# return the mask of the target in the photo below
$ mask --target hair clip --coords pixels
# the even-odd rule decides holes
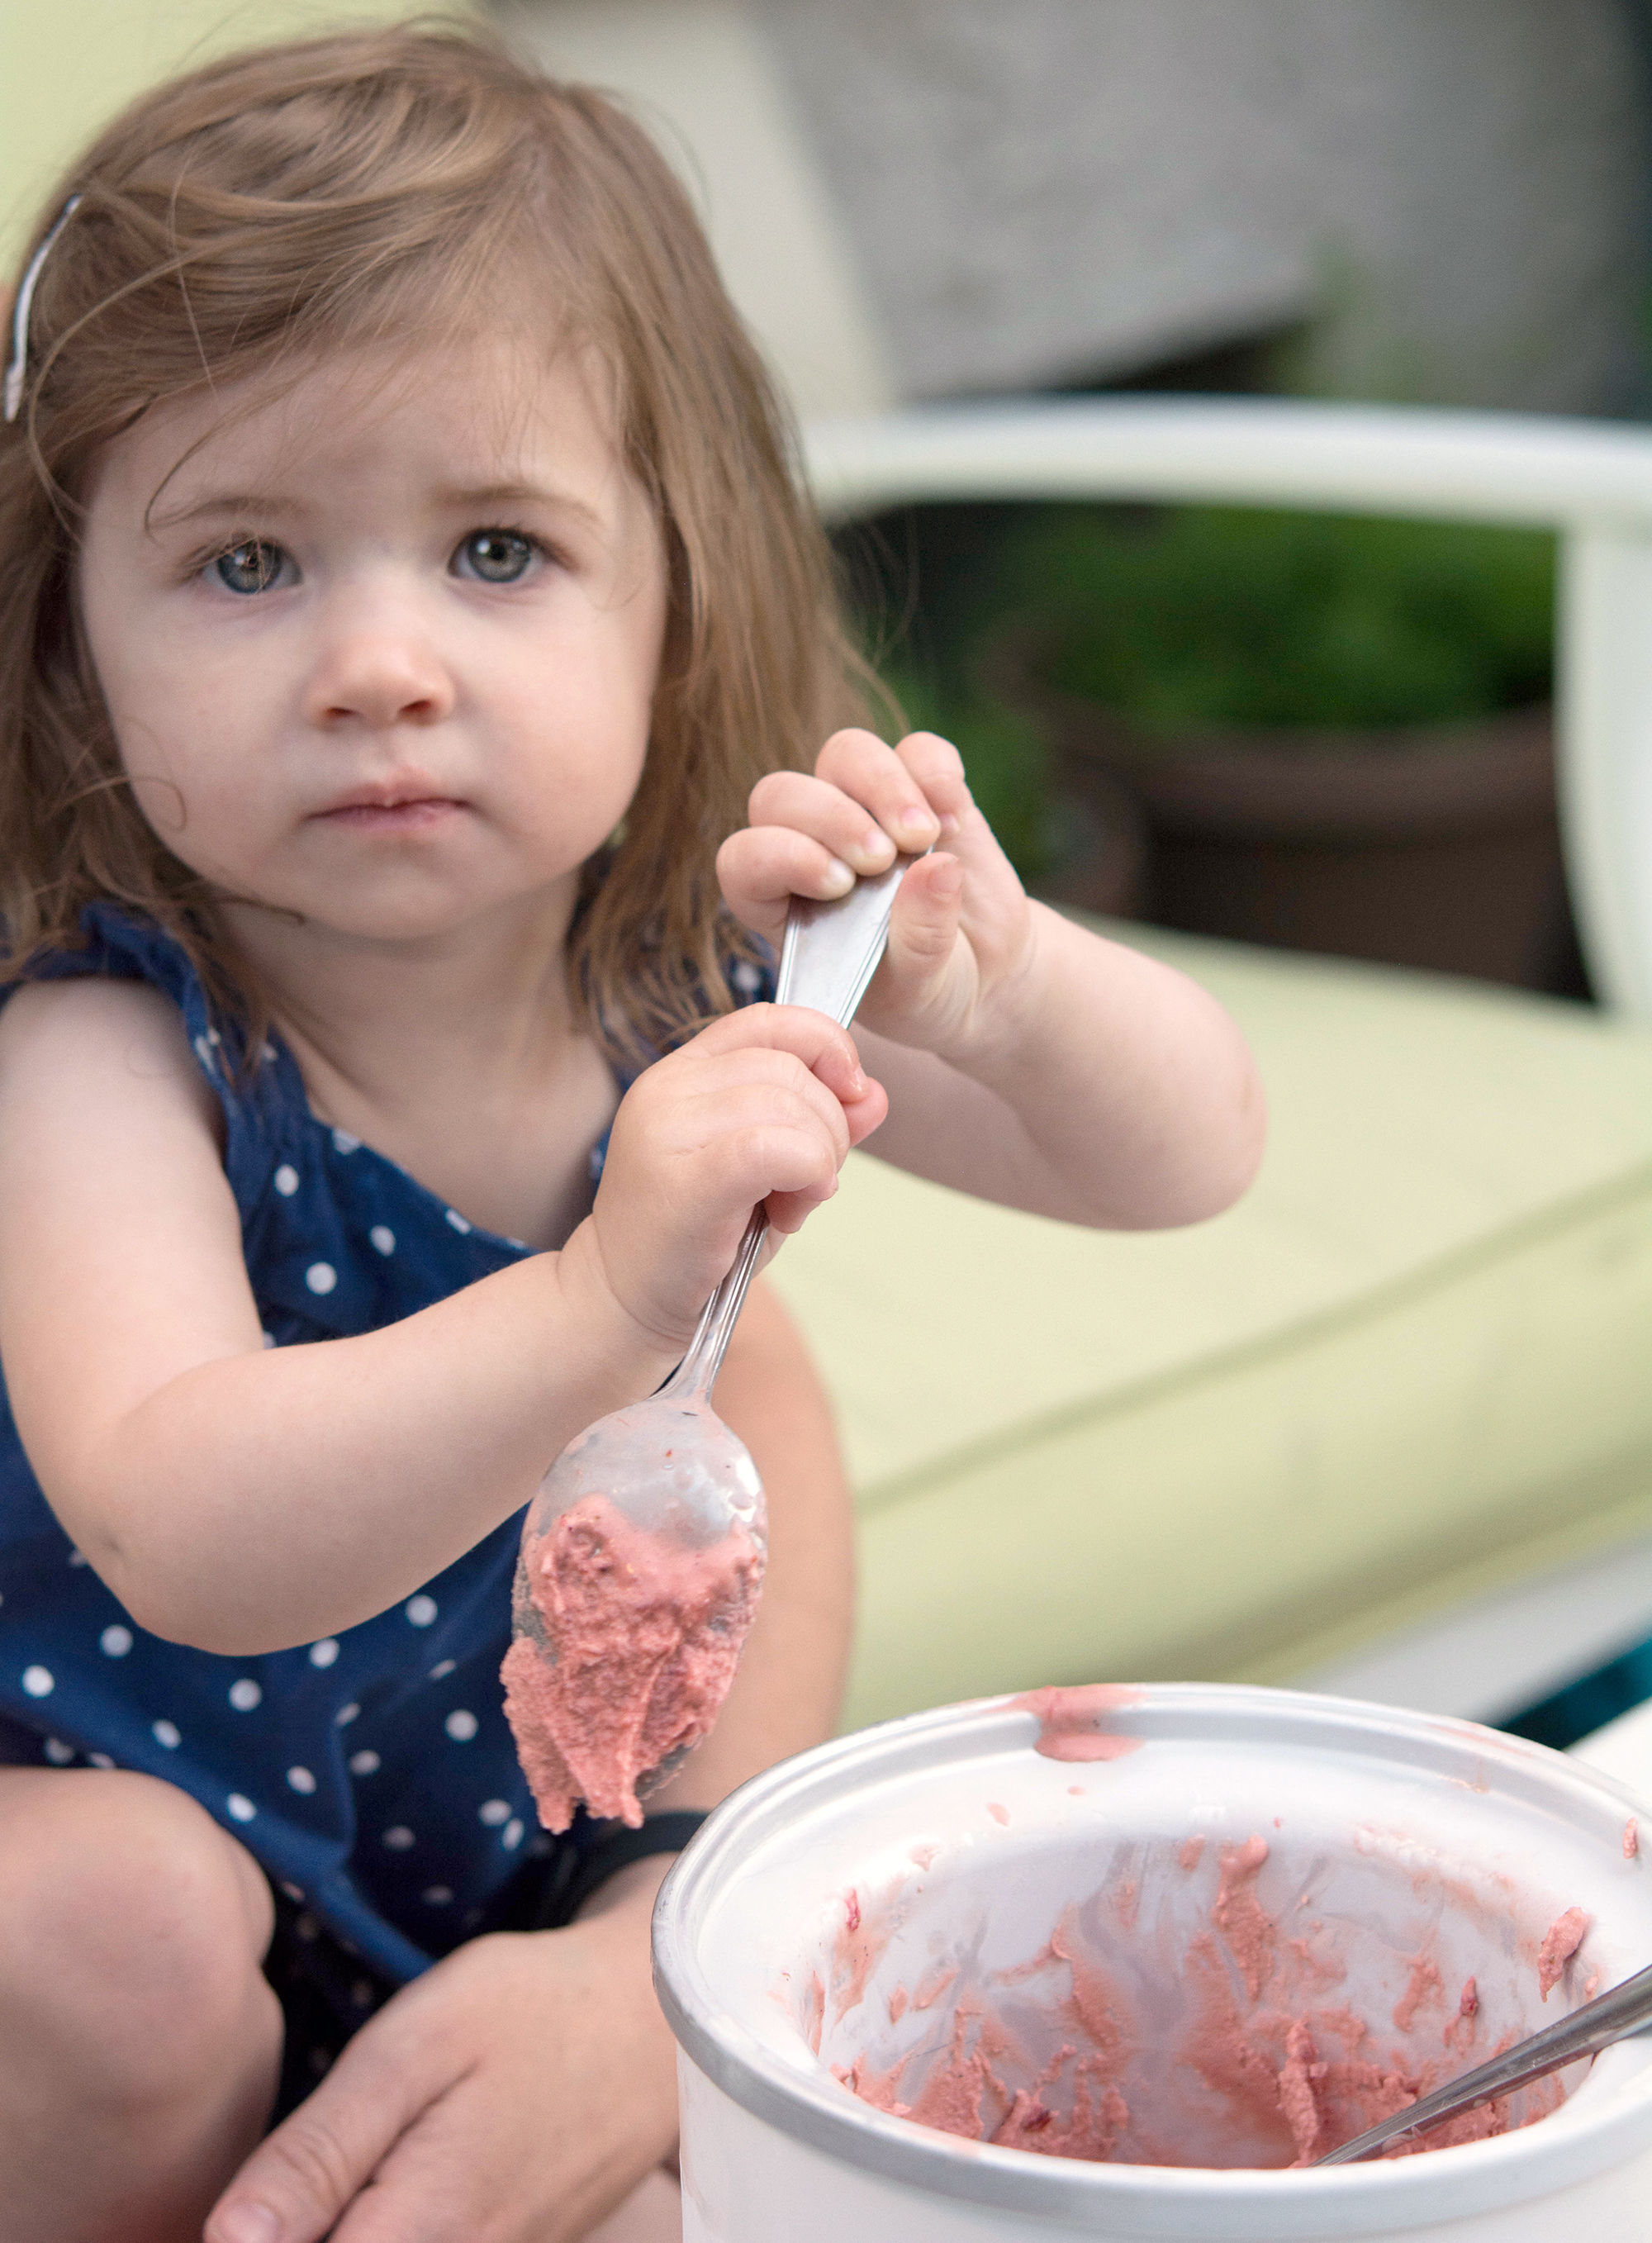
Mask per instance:
[[[42,268],[59,235],[84,198],[77,192],[71,197],[51,226],[30,263],[20,286],[13,313],[11,356],[3,379],[3,421],[9,424],[15,421],[20,409],[27,362],[29,320],[32,299]]]

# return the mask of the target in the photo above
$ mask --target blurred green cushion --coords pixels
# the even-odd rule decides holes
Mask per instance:
[[[1217,1221],[1177,1233],[1100,1235],[990,1207],[854,1155],[839,1196],[778,1258],[774,1281],[805,1328],[836,1397],[861,1518],[861,1621],[846,1721],[855,1725],[946,1700],[1051,1681],[1111,1676],[1278,1680],[1480,1592],[1652,1527],[1652,1034],[1561,1003],[1457,981],[1128,929],[1113,932],[1184,967],[1228,1005],[1253,1044],[1273,1115],[1265,1172],[1244,1203]]]

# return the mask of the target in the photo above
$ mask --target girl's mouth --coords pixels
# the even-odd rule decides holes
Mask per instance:
[[[433,830],[460,812],[467,806],[458,799],[435,793],[393,794],[365,791],[314,814],[314,820],[365,833],[411,834]]]

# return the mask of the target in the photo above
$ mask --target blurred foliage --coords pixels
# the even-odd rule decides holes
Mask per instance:
[[[1147,731],[1174,733],[1231,728],[1410,726],[1461,720],[1546,699],[1551,684],[1555,541],[1548,533],[1477,526],[1244,509],[1192,508],[1130,515],[1116,509],[1062,509],[1012,529],[1000,559],[1002,611],[1049,634],[1051,683],[1105,704]]]
[[[1048,851],[1045,830],[1046,755],[1039,729],[1031,717],[986,690],[936,666],[894,657],[879,663],[880,675],[899,704],[909,730],[938,732],[957,746],[975,800],[1023,880],[1035,880],[1044,866]]]
[[[1014,704],[1007,680],[1030,658],[1054,686],[1107,705],[1147,735],[1263,728],[1405,726],[1450,722],[1546,699],[1551,686],[1555,540],[1544,532],[1245,509],[1053,505],[927,507],[850,533],[843,548],[850,610],[859,616],[861,641],[914,729],[935,729],[959,746],[973,791],[1024,878],[1036,879],[1050,861],[1052,831],[1045,745],[1035,717]]]

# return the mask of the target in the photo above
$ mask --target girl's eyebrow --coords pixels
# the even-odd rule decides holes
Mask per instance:
[[[275,494],[221,493],[210,495],[188,506],[151,511],[148,517],[150,528],[167,531],[215,516],[238,522],[255,517],[301,516],[312,509],[304,499]]]
[[[570,492],[529,482],[509,481],[486,484],[440,486],[431,495],[443,510],[464,513],[502,506],[538,505],[575,516],[597,531],[606,527],[601,511]],[[248,519],[301,518],[317,510],[311,500],[275,493],[213,493],[187,506],[158,512],[151,516],[151,527],[165,531],[214,517],[243,522]]]
[[[578,516],[594,529],[604,528],[604,520],[599,509],[567,491],[531,482],[505,482],[488,484],[440,487],[433,495],[443,507],[463,512],[498,506],[539,505]]]

